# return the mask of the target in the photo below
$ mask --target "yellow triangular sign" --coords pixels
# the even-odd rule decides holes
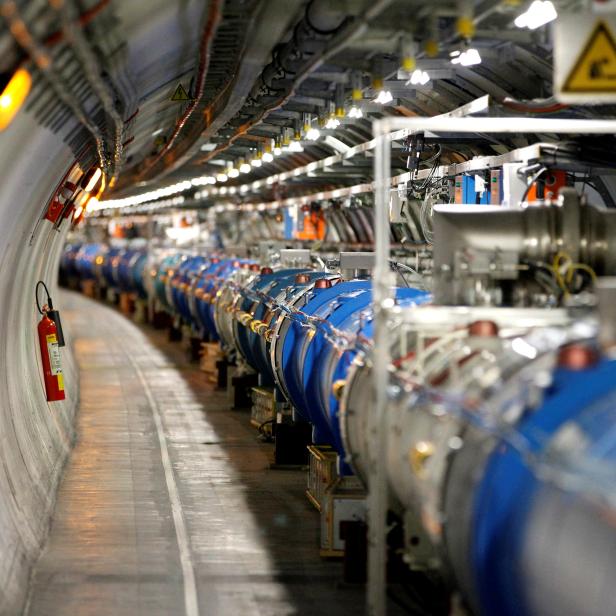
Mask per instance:
[[[176,88],[171,98],[171,101],[182,102],[191,100],[191,98],[186,91],[180,82]]]
[[[616,91],[616,42],[612,33],[604,21],[599,21],[593,30],[586,44],[569,74],[562,89],[563,93],[573,93],[612,92]]]

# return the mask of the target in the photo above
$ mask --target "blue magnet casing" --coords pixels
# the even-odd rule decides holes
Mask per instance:
[[[491,455],[480,481],[475,497],[471,556],[471,563],[482,614],[489,616],[532,616],[524,599],[525,580],[521,557],[523,545],[532,531],[528,524],[535,499],[548,486],[526,463],[526,456],[506,443],[499,443]],[[555,433],[567,422],[575,422],[587,441],[586,453],[598,462],[616,459],[616,441],[605,447],[605,436],[614,425],[614,385],[616,381],[616,361],[603,360],[594,367],[580,371],[557,369],[553,383],[547,392],[543,404],[521,420],[518,429],[533,455],[540,456],[549,446]],[[606,412],[598,412],[596,408],[605,408]]]

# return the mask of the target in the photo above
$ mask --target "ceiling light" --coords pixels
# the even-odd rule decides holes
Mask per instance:
[[[469,48],[462,52],[458,55],[452,58],[451,63],[454,64],[459,64],[464,67],[480,64],[482,60],[480,55],[477,49],[473,48]]]
[[[305,136],[307,140],[311,141],[315,141],[320,137],[320,133],[319,129],[315,127],[310,127],[307,132]]]
[[[263,162],[268,163],[272,162],[274,158],[274,157],[271,152],[264,152],[262,156],[262,158]]]
[[[227,175],[224,173],[218,173],[216,177],[216,181],[219,182],[223,183],[227,181],[228,179]]]
[[[410,82],[411,85],[425,85],[430,81],[430,77],[428,73],[417,68],[411,75]]]
[[[534,0],[527,10],[515,19],[514,24],[519,28],[526,28],[533,30],[538,28],[556,19],[558,15],[553,3],[549,0]]]
[[[236,178],[238,177],[240,173],[238,169],[234,167],[228,170],[228,177],[231,178]]]
[[[350,109],[348,113],[348,117],[358,119],[363,117],[363,113],[361,109],[357,106],[353,105]]]
[[[251,170],[251,165],[246,162],[242,162],[242,163],[240,166],[240,172],[245,174],[250,172]]]
[[[2,88],[0,96],[0,131],[4,130],[11,122],[23,104],[30,90],[32,81],[30,74],[26,69],[19,69],[11,75],[4,74],[0,74],[0,87]]]
[[[389,103],[394,99],[390,91],[381,89],[378,94],[374,100],[374,102],[380,104],[384,105]]]
[[[291,141],[287,149],[291,152],[303,152],[303,148],[300,142],[296,140],[292,140],[294,141]]]
[[[282,148],[279,146],[275,146],[273,150],[273,155],[276,156],[280,156],[282,153]]]
[[[251,160],[251,165],[256,168],[261,167],[262,164],[260,159],[256,158],[255,158]]]
[[[334,130],[335,129],[340,125],[340,121],[336,118],[334,116],[330,116],[327,121],[325,125],[325,128],[330,130]]]

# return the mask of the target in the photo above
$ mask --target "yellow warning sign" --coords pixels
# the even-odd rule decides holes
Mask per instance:
[[[603,21],[599,21],[593,30],[586,44],[582,49],[562,88],[562,93],[616,92],[616,41],[608,25]]]
[[[176,88],[171,98],[171,101],[178,102],[183,102],[187,101],[192,100],[186,90],[180,82]]]

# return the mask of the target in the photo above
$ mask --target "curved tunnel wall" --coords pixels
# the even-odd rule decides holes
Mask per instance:
[[[60,350],[65,377],[66,401],[47,403],[37,333],[39,316],[34,303],[34,287],[38,279],[46,280],[53,297],[56,290],[56,274],[67,222],[60,233],[47,220],[37,223],[48,200],[74,160],[72,153],[57,136],[40,126],[28,114],[21,114],[2,136],[3,147],[0,151],[0,167],[2,174],[2,188],[0,192],[0,295],[4,303],[0,321],[0,488],[0,614],[19,614],[25,603],[30,571],[38,556],[47,533],[62,469],[73,440],[73,421],[78,395],[77,373],[70,347],[70,337],[67,332],[67,346]],[[56,297],[56,307],[62,309]]]

